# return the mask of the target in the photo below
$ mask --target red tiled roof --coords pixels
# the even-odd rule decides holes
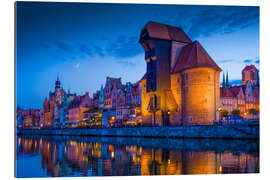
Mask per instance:
[[[229,89],[235,94],[233,95],[237,96],[238,92],[239,94],[240,86],[234,86]]]
[[[231,90],[229,88],[225,87],[221,87],[220,90],[220,97],[235,97],[235,96]]]
[[[155,22],[150,21],[150,22],[147,23],[143,29],[147,29],[147,30],[149,37],[154,38],[156,38],[168,40],[172,40],[181,42],[185,42],[190,43],[192,42],[182,29],[168,25]]]
[[[173,70],[173,73],[179,72],[184,70],[186,69],[200,67],[210,67],[215,69],[219,71],[221,71],[221,70],[218,66],[212,59],[198,41],[194,41],[194,42],[185,46],[184,47],[179,56],[175,66]]]
[[[242,71],[254,70],[257,69],[254,65],[250,65],[250,66],[247,65]]]

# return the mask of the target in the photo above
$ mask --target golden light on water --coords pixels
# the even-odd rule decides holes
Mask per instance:
[[[21,138],[19,136],[18,140],[18,144],[20,147],[21,142]]]
[[[256,168],[258,168],[259,158],[244,152],[240,154],[234,154],[233,152],[227,151],[221,153],[217,153],[214,151],[191,151],[171,150],[159,148],[144,147],[135,145],[123,145],[105,144],[94,142],[78,141],[74,140],[62,141],[62,145],[49,140],[43,141],[43,146],[38,146],[38,142],[41,142],[41,139],[32,141],[31,139],[18,138],[18,144],[21,144],[20,149],[20,153],[34,153],[41,152],[43,167],[48,167],[49,172],[53,172],[56,166],[55,162],[63,161],[63,155],[66,163],[71,163],[72,167],[76,167],[85,173],[91,169],[96,172],[100,171],[106,175],[127,175],[125,170],[127,167],[132,169],[132,173],[139,175],[166,175],[189,174],[212,174],[232,172],[237,172],[241,173],[246,172],[256,172]],[[118,167],[116,169],[112,167]]]

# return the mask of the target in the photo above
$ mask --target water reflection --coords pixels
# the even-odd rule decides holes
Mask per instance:
[[[56,176],[113,176],[136,175],[168,175],[191,174],[209,174],[232,173],[252,173],[259,172],[259,166],[258,141],[242,141],[188,140],[182,140],[176,139],[172,140],[160,139],[126,138],[111,138],[83,137],[21,136],[17,137],[17,155],[16,159],[17,165],[17,177]],[[35,166],[35,173],[28,170]],[[34,160],[34,157],[40,157],[41,161]],[[40,168],[37,167],[41,164]]]

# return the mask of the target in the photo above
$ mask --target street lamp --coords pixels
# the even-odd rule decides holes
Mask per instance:
[[[219,124],[221,122],[221,118],[220,115],[221,117],[221,112],[222,108],[220,106],[217,110],[219,113],[219,121],[218,119],[219,123],[218,121]]]

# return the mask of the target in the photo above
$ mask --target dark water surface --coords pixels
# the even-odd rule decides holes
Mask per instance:
[[[233,173],[259,173],[259,142],[255,140],[232,140],[178,139],[128,138],[111,137],[49,136],[25,136],[17,136],[16,141],[16,146],[17,150],[15,159],[16,161],[16,177],[47,177],[70,176],[114,176],[137,175],[169,175],[192,174],[210,174]]]

